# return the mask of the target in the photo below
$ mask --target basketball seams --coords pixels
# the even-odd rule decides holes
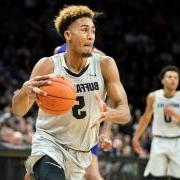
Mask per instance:
[[[75,100],[76,98],[76,96],[72,97],[74,96],[71,97],[62,97],[62,94],[65,92],[61,90],[61,89],[65,88],[63,87],[67,88],[67,91],[66,92],[70,91],[74,91],[72,92],[76,93],[76,91],[72,89],[73,88],[69,85],[65,83],[57,83],[57,80],[56,83],[55,81],[53,85],[53,83],[50,85],[45,86],[41,86],[43,91],[47,92],[47,96],[50,96],[64,99],[68,99]],[[57,89],[56,93],[52,91],[48,92],[47,88],[48,89],[49,87],[53,86],[51,87],[56,86],[57,86],[58,89]],[[66,95],[68,96],[68,94]],[[42,96],[41,94],[40,96]],[[60,92],[57,92],[58,91]],[[57,95],[54,95],[55,94]]]
[[[48,94],[46,97],[49,97],[47,96],[52,97],[63,99],[70,100],[76,100],[76,98],[67,98],[59,96],[55,96],[55,95]],[[44,97],[43,95],[39,95],[40,97]],[[38,98],[39,100],[39,97]]]
[[[61,115],[69,111],[69,109],[61,110],[54,110],[47,108],[43,106],[40,106],[40,107],[42,110],[43,111],[47,113],[53,115]],[[47,112],[47,111],[48,111],[49,112]]]
[[[73,88],[70,84],[69,86],[69,83],[68,84],[65,80],[63,81],[61,81],[57,79],[52,79],[53,82],[58,82],[58,83],[66,85],[72,89],[70,90],[72,90],[76,93],[75,87],[76,88],[74,84]],[[67,78],[65,79],[69,81],[67,82],[71,82],[70,81],[73,83],[71,80],[67,79]]]
[[[42,108],[55,112],[61,112],[59,111],[63,112],[66,112],[70,110],[71,109],[63,109],[59,110],[51,109],[45,106],[40,105],[40,108],[44,109]]]

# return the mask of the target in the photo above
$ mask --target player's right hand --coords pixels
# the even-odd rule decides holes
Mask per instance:
[[[112,148],[112,143],[111,139],[108,135],[104,134],[100,134],[102,135],[99,135],[99,144],[102,150],[105,151],[110,151]]]
[[[43,91],[38,87],[45,85],[50,85],[51,83],[51,75],[45,75],[41,76],[36,76],[32,78],[24,83],[21,89],[22,89],[22,91],[26,92],[28,95],[33,97],[34,96],[37,94],[38,94],[46,96],[47,94],[47,93]]]
[[[133,138],[132,140],[132,144],[135,151],[139,156],[141,156],[145,153],[139,142],[137,138]]]

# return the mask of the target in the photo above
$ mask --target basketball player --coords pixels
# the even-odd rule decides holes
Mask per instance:
[[[86,180],[103,180],[103,179],[100,173],[98,161],[98,157],[99,147],[97,143],[95,146],[91,148],[92,156],[92,160],[90,166],[89,166],[86,168],[85,177]],[[101,148],[102,149],[106,151],[110,150],[112,147],[112,142],[110,137],[111,123],[107,121],[105,122],[104,122],[101,133],[99,136],[99,144]],[[54,54],[62,53],[66,52],[66,45],[65,43],[55,48]],[[93,46],[93,51],[94,53],[98,53],[102,55],[106,55],[103,52],[94,47]]]
[[[33,137],[31,155],[26,162],[26,169],[35,179],[42,180],[78,180],[82,180],[86,169],[90,164],[92,158],[90,150],[97,142],[100,122],[109,120],[114,123],[124,124],[128,122],[130,118],[130,113],[126,94],[120,81],[119,74],[115,61],[111,57],[105,56],[92,52],[95,36],[95,27],[93,22],[96,15],[97,14],[86,6],[66,6],[55,19],[55,25],[57,30],[65,40],[67,45],[67,52],[54,55],[50,57],[45,57],[39,60],[33,70],[30,79],[23,84],[22,88],[15,93],[12,100],[12,111],[17,115],[22,116],[27,113],[35,101],[36,94],[40,94],[46,96],[46,92],[42,91],[39,87],[45,84],[51,84],[51,74],[63,76],[69,76],[74,82],[77,88],[77,104],[68,112],[62,115],[54,116],[47,114],[40,109],[39,110],[36,126],[36,131]],[[112,102],[113,108],[109,107],[104,101],[107,92],[108,97]]]
[[[133,138],[133,146],[136,152],[141,155],[144,152],[139,143],[139,140],[143,133],[146,128],[150,122],[153,114],[153,118],[152,129],[153,138],[151,146],[151,150],[149,160],[144,174],[145,176],[152,175],[148,177],[154,180],[164,180],[167,178],[176,179],[180,179],[180,122],[170,113],[166,111],[167,106],[172,106],[176,113],[180,111],[180,93],[177,89],[179,82],[179,69],[175,66],[169,66],[171,65],[164,67],[160,73],[160,77],[162,85],[163,85],[163,89],[158,90],[150,93],[147,97],[147,103],[146,108],[144,113],[140,119],[140,121]]]

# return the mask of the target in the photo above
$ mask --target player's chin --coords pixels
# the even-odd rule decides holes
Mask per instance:
[[[171,85],[169,89],[172,91],[176,90],[177,88],[177,86],[175,85]]]
[[[83,53],[82,54],[83,57],[88,57],[92,56],[92,52],[85,52]]]

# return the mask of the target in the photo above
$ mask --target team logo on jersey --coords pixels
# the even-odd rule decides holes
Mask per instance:
[[[89,83],[84,83],[75,85],[77,86],[77,93],[91,91],[99,90],[99,86],[98,82],[93,82]]]
[[[96,77],[96,74],[89,74],[89,76],[93,76]]]
[[[170,105],[176,108],[179,108],[180,106],[180,104],[176,103],[168,103],[170,104],[162,103],[158,103],[157,106],[159,108],[164,108],[165,106]]]

